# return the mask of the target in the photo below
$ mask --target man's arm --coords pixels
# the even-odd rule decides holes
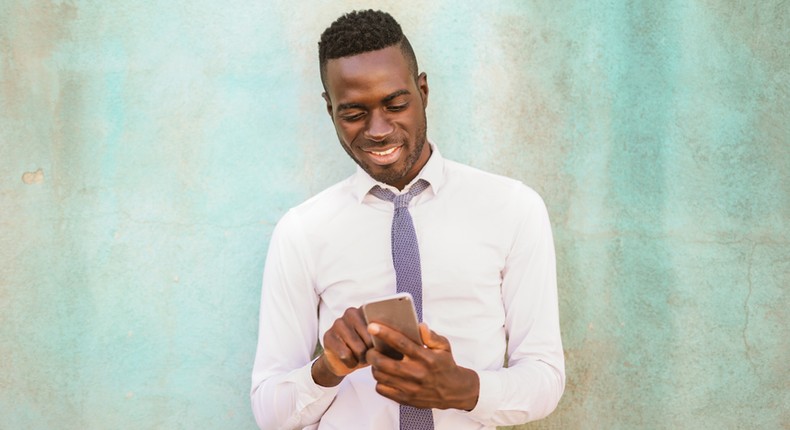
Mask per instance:
[[[259,338],[252,379],[251,401],[254,414],[259,427],[264,429],[299,428],[318,422],[336,395],[338,385],[346,375],[367,365],[364,353],[373,345],[361,312],[359,308],[350,308],[324,333],[322,354],[311,362],[318,331],[318,297],[313,288],[313,279],[309,249],[295,214],[289,212],[278,224],[272,236],[264,272],[260,313]]]
[[[526,186],[519,185],[512,196],[513,210],[520,218],[502,275],[502,298],[505,309],[505,327],[508,338],[508,368],[495,371],[479,371],[480,381],[480,396],[477,406],[469,413],[469,417],[487,425],[513,425],[544,418],[555,409],[563,393],[565,380],[564,358],[560,334],[555,254],[550,222],[545,205],[538,194]]]
[[[253,412],[259,427],[265,429],[301,428],[318,421],[334,398],[338,388],[328,388],[316,385],[311,374],[312,365],[311,361],[318,335],[318,297],[313,287],[312,270],[305,239],[299,221],[291,211],[281,219],[273,233],[264,270],[260,311],[259,337],[252,377],[251,401]]]

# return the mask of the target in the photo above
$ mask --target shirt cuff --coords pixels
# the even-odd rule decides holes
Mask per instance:
[[[334,398],[339,390],[340,384],[333,387],[325,387],[318,384],[312,379],[312,367],[317,358],[306,365],[294,372],[291,376],[294,383],[299,387],[303,387],[305,391],[303,396],[299,398],[305,403],[298,405],[299,409],[304,408],[322,398]]]
[[[499,405],[502,391],[499,371],[477,371],[479,379],[479,392],[477,404],[471,411],[458,411],[465,415],[469,418],[482,423],[490,422]]]

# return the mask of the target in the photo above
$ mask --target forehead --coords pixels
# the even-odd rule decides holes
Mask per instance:
[[[329,60],[326,65],[326,78],[327,92],[333,102],[340,103],[342,99],[367,96],[374,97],[378,95],[385,96],[395,91],[403,89],[409,89],[413,83],[409,64],[398,45],[352,56]]]

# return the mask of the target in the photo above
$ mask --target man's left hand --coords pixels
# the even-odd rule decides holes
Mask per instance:
[[[425,323],[420,323],[420,332],[424,345],[417,344],[398,331],[381,324],[371,323],[368,327],[368,332],[385,342],[404,355],[403,359],[395,360],[374,349],[367,350],[366,361],[372,365],[372,374],[377,382],[376,389],[378,393],[399,403],[421,408],[426,408],[472,410],[476,405],[479,393],[479,377],[475,371],[457,365],[453,358],[449,341],[428,328]]]

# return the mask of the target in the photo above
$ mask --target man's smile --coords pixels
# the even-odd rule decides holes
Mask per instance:
[[[387,149],[383,150],[374,150],[368,149],[364,150],[370,160],[376,165],[383,166],[391,164],[395,162],[399,159],[403,145],[400,145],[391,147]]]

